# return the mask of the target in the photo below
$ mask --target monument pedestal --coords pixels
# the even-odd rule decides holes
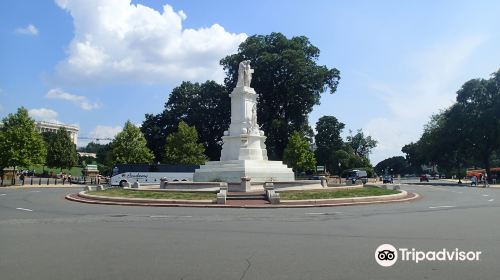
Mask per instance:
[[[257,122],[257,99],[258,95],[253,88],[250,87],[251,75],[254,71],[250,67],[249,61],[244,61],[239,64],[238,83],[230,95],[231,101],[231,122],[228,130],[224,132],[221,156],[221,161],[214,161],[206,163],[196,170],[193,179],[196,182],[211,182],[216,181],[232,183],[240,183],[243,177],[249,178],[251,182],[286,181],[294,181],[294,172],[280,161],[268,161],[264,132],[260,128]],[[249,187],[243,191],[248,191]]]
[[[198,169],[195,172],[193,180],[196,182],[204,182],[221,181],[231,183],[240,183],[242,177],[247,177],[251,178],[251,182],[287,181],[294,181],[294,174],[291,168],[289,168],[280,161],[256,160],[230,160],[226,161],[215,161],[207,162]]]

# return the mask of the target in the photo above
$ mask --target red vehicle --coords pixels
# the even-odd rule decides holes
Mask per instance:
[[[428,182],[429,182],[429,179],[430,175],[424,174],[425,175],[421,175],[420,178],[420,182],[425,182],[423,181]]]

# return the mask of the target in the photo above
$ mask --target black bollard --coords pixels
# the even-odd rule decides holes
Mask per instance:
[[[31,176],[31,180],[30,185],[33,185],[33,176]]]
[[[49,179],[51,178],[47,178],[47,185],[49,185]]]
[[[39,177],[39,185],[41,185],[41,177]]]

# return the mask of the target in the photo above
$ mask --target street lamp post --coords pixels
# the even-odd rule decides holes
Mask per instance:
[[[341,164],[339,161],[338,165],[339,167],[339,184],[341,184]]]

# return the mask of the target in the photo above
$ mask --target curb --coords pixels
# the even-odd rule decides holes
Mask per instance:
[[[21,186],[23,185],[9,186],[4,186],[0,187],[0,189],[18,189],[37,188],[41,189],[48,188],[62,188],[60,189],[67,188],[81,188],[83,185],[74,184],[70,185],[68,184],[64,185],[60,184],[56,185],[40,185],[36,184],[38,185],[27,185]]]
[[[389,199],[379,196],[377,200],[373,200],[373,197],[368,197],[372,200],[358,201],[360,200],[348,199],[352,201],[341,202],[333,200],[315,200],[320,203],[310,204],[278,204],[256,205],[232,205],[192,203],[186,203],[182,200],[176,200],[176,203],[160,202],[161,203],[149,200],[146,202],[139,202],[128,199],[120,201],[110,199],[104,200],[92,199],[80,197],[79,194],[68,194],[65,198],[68,200],[82,203],[93,204],[108,205],[131,206],[163,207],[181,207],[204,208],[244,208],[251,209],[300,208],[325,207],[348,206],[389,203],[394,202],[407,202],[421,198],[420,194],[414,193],[408,193],[405,191],[406,195],[405,197],[401,196],[399,199],[394,197],[389,198]],[[294,201],[300,203],[304,201]],[[391,197],[395,195],[387,195]],[[332,203],[326,203],[328,202],[334,202]]]
[[[387,195],[379,196],[355,197],[351,198],[345,198],[325,199],[321,199],[299,200],[281,200],[281,203],[285,204],[300,203],[325,204],[323,203],[327,202],[350,203],[362,202],[381,201],[386,201],[402,199],[408,196],[408,192],[401,190],[401,192],[396,194]]]
[[[171,199],[158,199],[150,200],[152,199],[134,198],[115,197],[107,196],[100,196],[87,194],[85,191],[82,191],[78,193],[79,198],[80,197],[91,200],[106,201],[118,202],[139,203],[163,203],[168,204],[166,203],[181,204],[209,204],[214,202],[216,200],[193,200]]]

